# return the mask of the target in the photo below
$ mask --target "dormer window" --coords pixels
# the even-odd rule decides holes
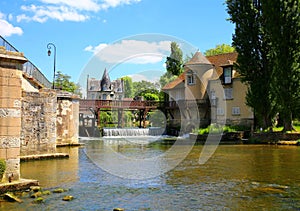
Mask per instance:
[[[231,84],[232,82],[232,66],[225,66],[227,67],[223,67],[223,78],[224,76],[223,80],[224,84]]]
[[[193,85],[197,82],[195,82],[195,77],[193,71],[188,71],[187,74],[187,84],[189,85]]]

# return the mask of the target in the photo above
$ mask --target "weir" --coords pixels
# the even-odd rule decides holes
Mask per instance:
[[[103,131],[103,136],[142,136],[159,136],[164,134],[165,130],[165,128],[155,127],[152,127],[148,128],[104,128]]]

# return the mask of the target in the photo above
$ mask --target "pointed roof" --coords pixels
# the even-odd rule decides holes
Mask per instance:
[[[105,69],[102,77],[101,84],[101,90],[104,91],[108,91],[106,90],[110,89],[111,83],[110,78],[108,74],[106,67]]]
[[[197,51],[191,59],[186,63],[183,65],[192,65],[207,64],[211,64],[210,62],[201,52]]]

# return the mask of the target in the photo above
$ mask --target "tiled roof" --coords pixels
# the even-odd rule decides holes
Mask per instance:
[[[222,71],[222,66],[229,65],[227,64],[232,64],[236,62],[238,54],[237,52],[233,52],[231,53],[227,53],[210,56],[205,57],[214,65],[219,76],[222,74],[223,70]]]
[[[179,75],[176,79],[165,85],[162,89],[165,90],[172,89],[174,88],[181,83],[184,82],[185,78],[185,72],[183,72],[183,73]]]
[[[236,62],[238,54],[235,52],[231,53],[227,53],[210,56],[204,57],[200,52],[196,52],[195,54],[189,62],[185,63],[185,65],[189,65],[206,64],[211,64],[215,66],[217,72],[218,78],[223,72],[223,68],[221,67],[227,65],[231,64],[231,65]],[[162,89],[165,90],[172,89],[174,88],[185,80],[185,74],[186,70],[173,81],[165,85]]]

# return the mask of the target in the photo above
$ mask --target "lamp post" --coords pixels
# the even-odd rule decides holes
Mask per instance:
[[[48,52],[48,56],[52,55],[51,54],[51,46],[53,46],[54,50],[54,70],[52,89],[55,89],[55,81],[56,67],[56,47],[53,43],[49,43],[47,44]]]

